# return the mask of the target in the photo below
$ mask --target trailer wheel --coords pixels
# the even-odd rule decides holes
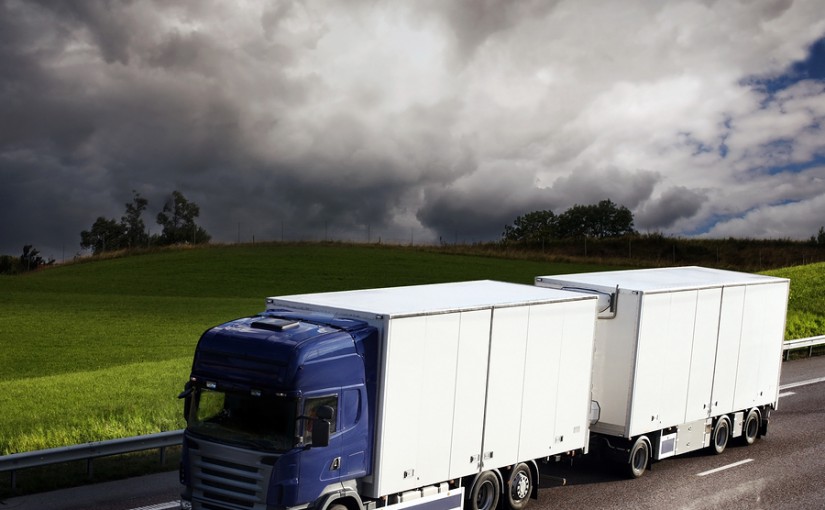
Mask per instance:
[[[492,471],[485,471],[477,477],[470,493],[467,498],[466,510],[494,510],[498,505],[500,490],[500,485],[498,477]]]
[[[718,419],[716,424],[714,427],[712,435],[712,442],[711,446],[715,454],[720,454],[726,449],[730,434],[730,424],[729,419],[725,416],[723,416]]]
[[[523,510],[527,505],[533,488],[532,473],[528,465],[521,462],[513,468],[511,472],[507,483],[506,500],[508,508],[512,510]]]
[[[631,449],[628,461],[628,475],[632,478],[640,478],[644,473],[648,466],[650,458],[650,446],[646,437],[643,436],[638,438]]]
[[[756,409],[752,409],[748,414],[744,422],[742,440],[744,444],[751,445],[755,442],[759,434],[760,426],[760,417],[759,413]]]

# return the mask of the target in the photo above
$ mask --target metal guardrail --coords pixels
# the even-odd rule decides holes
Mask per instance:
[[[11,475],[11,485],[12,489],[16,488],[16,471],[24,469],[81,460],[87,460],[87,474],[91,477],[93,473],[93,466],[92,462],[95,458],[155,449],[160,450],[160,463],[165,462],[165,448],[181,445],[183,434],[183,430],[176,430],[152,434],[83,444],[0,456],[0,472],[9,471]]]
[[[784,359],[788,360],[790,352],[797,349],[808,348],[808,356],[812,356],[813,348],[821,345],[825,345],[825,335],[821,336],[785,341],[783,348]]]
[[[16,471],[24,469],[80,460],[87,460],[87,474],[92,475],[92,462],[94,458],[154,449],[160,449],[161,463],[164,463],[164,452],[167,447],[179,446],[182,442],[183,430],[171,431],[139,436],[29,452],[0,456],[0,472],[11,472],[11,487],[16,489]],[[825,345],[825,335],[815,337],[786,341],[783,347],[784,358],[787,360],[790,352],[797,349],[808,348],[810,357],[815,346]]]

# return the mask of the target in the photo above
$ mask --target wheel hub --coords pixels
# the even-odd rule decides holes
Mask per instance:
[[[529,486],[529,479],[525,474],[520,472],[516,477],[515,482],[512,487],[513,494],[517,500],[525,499],[529,494],[530,487]]]

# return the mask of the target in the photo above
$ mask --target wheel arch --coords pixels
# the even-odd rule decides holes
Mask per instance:
[[[346,487],[340,491],[330,492],[325,494],[320,497],[312,507],[316,510],[328,510],[334,506],[339,504],[345,506],[349,510],[364,510],[365,508],[358,493],[352,488]]]

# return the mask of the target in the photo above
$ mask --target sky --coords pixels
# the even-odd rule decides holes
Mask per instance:
[[[0,254],[19,255],[27,243],[59,261],[80,255],[80,231],[89,229],[98,216],[120,220],[135,191],[150,202],[143,219],[152,234],[161,232],[155,217],[175,189],[200,207],[199,224],[221,243],[322,239],[392,243],[477,242],[496,240],[516,216],[537,210],[562,211],[608,199],[633,211],[636,230],[677,236],[809,239],[825,224],[825,5],[821,0],[591,1],[424,0],[413,2],[372,0],[330,1],[83,1],[69,2],[0,0]]]

